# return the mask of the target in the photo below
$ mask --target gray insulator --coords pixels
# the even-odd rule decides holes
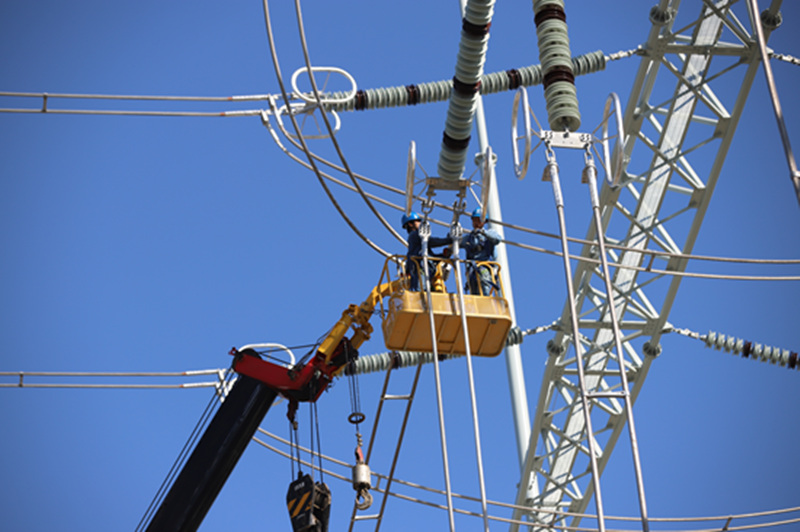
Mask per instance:
[[[524,338],[523,331],[517,326],[513,326],[509,329],[508,336],[506,342],[506,346],[518,345],[522,343]]]
[[[412,366],[416,366],[421,359],[424,364],[433,363],[433,353],[419,352],[397,351],[399,352],[386,352],[374,355],[363,356],[356,359],[352,364],[347,366],[345,370],[345,375],[373,373],[386,371],[391,368],[400,368]],[[444,355],[439,360],[447,360],[454,358],[460,355]]]
[[[662,348],[660,344],[653,346],[647,341],[643,346],[643,351],[646,356],[649,356],[654,358],[659,356],[662,352]]]
[[[649,17],[652,24],[660,26],[664,25],[671,21],[674,16],[674,10],[670,9],[661,10],[658,6],[653,6],[649,14]]]
[[[549,123],[552,129],[559,131],[565,129],[572,131],[576,131],[580,126],[580,114],[578,108],[577,92],[574,84],[567,82],[555,82],[548,86],[544,91]]]
[[[571,78],[574,76],[569,44],[569,40],[566,22],[558,17],[552,16],[541,21],[537,20],[536,33],[540,60],[545,79],[552,72],[572,73],[569,79],[555,80],[547,86],[544,93],[550,128],[556,131],[577,131],[580,126],[580,113],[578,107],[577,93]],[[552,6],[557,6],[559,11],[563,11],[563,0],[534,0],[533,5],[534,14],[538,15],[545,9]]]
[[[400,368],[417,365],[421,357],[424,364],[433,363],[433,354],[428,352],[417,352],[399,351],[397,352],[387,352],[359,357],[353,363],[345,368],[345,375],[372,373],[385,371],[391,368]],[[510,328],[506,342],[506,346],[521,344],[525,334],[519,327],[515,326]],[[464,355],[444,355],[439,360],[446,360],[463,356]]]
[[[488,31],[482,35],[475,35],[462,29],[454,76],[459,82],[471,87],[481,82],[489,37]],[[464,94],[454,90],[450,96],[450,104],[446,117],[444,136],[457,141],[469,141],[479,93]],[[447,180],[458,180],[463,173],[468,152],[466,144],[462,149],[446,146],[443,141],[437,168],[438,175]],[[468,0],[464,8],[464,21],[477,27],[487,27],[491,22],[493,14],[494,0]]]
[[[559,356],[563,355],[566,351],[565,345],[561,344],[556,344],[552,339],[548,341],[546,348],[548,353],[552,356]]]
[[[752,357],[761,361],[779,365],[783,367],[787,366],[791,369],[800,368],[800,364],[797,364],[797,354],[788,350],[772,346],[763,345],[758,343],[752,343],[744,340],[711,331],[703,338],[707,347],[728,352],[745,357]]]
[[[387,88],[369,89],[364,90],[367,101],[366,109],[375,109],[408,106],[408,91],[405,85]],[[416,85],[419,104],[440,102],[449,100],[453,85],[452,80],[446,80],[435,82],[428,82]],[[590,74],[604,70],[606,66],[606,57],[602,51],[597,51],[572,58],[573,72],[575,76]],[[503,71],[483,75],[481,79],[481,85],[480,94],[485,95],[517,89],[511,86],[508,72]],[[531,65],[517,70],[521,86],[527,87],[541,85],[543,77],[541,65]],[[326,109],[341,112],[355,110],[355,98],[344,103],[326,104]],[[343,100],[346,96],[346,92],[337,92],[327,95],[323,95],[326,99]]]
[[[766,30],[771,31],[777,29],[782,23],[782,14],[779,12],[774,13],[770,13],[769,10],[764,10],[760,15],[760,19],[762,24]]]

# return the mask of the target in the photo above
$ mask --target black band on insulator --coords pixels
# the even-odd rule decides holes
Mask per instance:
[[[543,85],[545,89],[553,83],[564,81],[574,85],[574,75],[572,71],[564,67],[555,67],[544,76],[543,81]]]
[[[546,20],[553,19],[557,19],[566,22],[566,14],[561,6],[551,5],[541,10],[535,14],[534,22],[537,27]]]
[[[367,108],[368,99],[366,91],[361,90],[357,90],[355,97],[355,110],[363,110]]]
[[[466,18],[462,18],[462,30],[466,33],[472,36],[478,37],[482,37],[488,34],[491,26],[491,22],[484,25],[480,25],[469,22]]]
[[[405,87],[407,94],[407,101],[408,105],[416,105],[419,101],[420,96],[416,85],[412,84]]]
[[[506,71],[507,76],[509,81],[509,90],[513,90],[518,88],[521,84],[521,77],[519,73],[516,69],[511,69]]]
[[[744,345],[743,343],[742,356],[744,358],[748,358],[751,352],[752,345],[750,341],[745,341]]]
[[[468,148],[470,140],[469,136],[465,139],[455,139],[451,137],[444,131],[443,138],[443,143],[449,148],[453,150],[460,151],[466,150]]]
[[[480,91],[481,84],[480,80],[474,84],[465,83],[459,80],[455,77],[453,77],[453,89],[458,93],[464,96],[471,97],[476,94]]]
[[[399,353],[395,351],[394,353],[393,351],[391,358],[390,369],[397,369],[401,367],[401,357]]]
[[[791,352],[789,357],[788,364],[789,369],[795,369],[797,365],[798,356],[798,352]]]

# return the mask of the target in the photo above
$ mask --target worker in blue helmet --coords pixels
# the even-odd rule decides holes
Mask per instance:
[[[420,275],[418,270],[422,263],[422,240],[419,234],[419,229],[423,219],[418,213],[412,211],[408,215],[404,214],[401,219],[401,226],[408,232],[408,248],[406,258],[406,272],[409,276],[409,287],[411,291],[419,291],[419,281]],[[429,256],[449,256],[449,254],[442,254],[438,255],[431,252],[432,248],[439,247],[452,243],[449,237],[440,238],[431,236],[428,240]],[[432,272],[435,266],[430,260],[428,266],[428,271]]]
[[[482,211],[480,207],[471,212],[472,231],[461,237],[460,246],[466,251],[468,280],[467,287],[470,293],[474,295],[489,295],[493,288],[498,289],[491,266],[484,263],[488,261],[494,262],[496,258],[495,248],[501,241],[500,235],[486,223],[482,216]]]

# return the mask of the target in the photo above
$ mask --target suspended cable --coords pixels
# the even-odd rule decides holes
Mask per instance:
[[[0,383],[0,387],[53,388],[93,388],[116,389],[184,389],[210,387],[220,388],[224,381],[226,369],[210,369],[179,372],[132,372],[127,373],[117,372],[30,372],[26,371],[14,372],[0,372],[0,377],[14,377],[17,381],[13,383]],[[206,375],[218,375],[217,381],[184,383],[178,384],[94,384],[72,383],[47,383],[27,382],[32,378],[62,378],[71,379],[79,377],[87,377],[91,378],[102,377],[116,378],[155,377],[167,378],[205,376]]]
[[[682,259],[729,263],[785,265],[800,264],[800,259],[755,259],[720,257],[677,253],[658,250],[644,250],[631,248],[620,244],[606,243],[607,248],[623,251],[634,251],[646,256],[674,259]],[[789,281],[800,280],[799,276],[780,276],[776,277],[754,276],[728,276],[716,274],[694,274],[690,272],[680,272],[656,269],[649,267],[623,265],[611,262],[612,266],[659,274],[714,279],[745,280],[766,280]],[[554,239],[559,239],[558,235],[518,225],[504,221],[488,220],[492,223],[528,234]],[[560,252],[505,239],[504,243],[520,248],[557,256],[561,256]],[[368,196],[373,199],[400,211],[404,210],[404,207],[373,195]],[[324,178],[352,191],[356,191],[353,187],[327,174],[321,173]],[[311,169],[310,165],[298,158],[279,143],[282,150],[289,156],[299,163]],[[584,261],[599,264],[597,259],[575,255],[570,255],[571,259]],[[568,236],[568,241],[574,243],[592,245],[592,241]],[[385,189],[398,194],[405,194],[400,190],[386,185],[382,185]],[[356,177],[380,186],[381,183],[356,174]],[[436,207],[452,211],[452,207],[435,202]],[[431,222],[443,226],[448,226],[445,222],[431,218]],[[340,170],[323,159],[319,159],[324,163],[336,169]],[[286,135],[285,129],[279,124],[282,132]]]
[[[756,259],[723,257],[677,253],[659,250],[649,250],[635,249],[623,245],[606,242],[606,246],[611,249],[622,251],[634,251],[643,255],[655,258],[696,260],[714,262],[771,265],[787,265],[800,264],[800,259]],[[611,262],[612,266],[665,275],[713,279],[771,281],[793,281],[800,280],[800,276],[735,276],[716,274],[706,274],[656,269],[651,267],[625,265]],[[558,240],[558,235],[547,232],[525,227],[505,221],[488,220],[495,224],[524,233]],[[503,243],[520,248],[561,257],[560,252],[513,241],[505,238]],[[405,194],[400,190],[356,174],[356,177],[398,194]],[[405,210],[402,206],[370,194],[370,198],[400,211]],[[354,192],[354,187],[322,172],[323,177]],[[567,236],[568,242],[592,246],[593,241]],[[578,255],[570,255],[570,259],[599,264],[599,260],[589,257],[582,257]],[[302,161],[279,143],[279,147],[288,155],[296,161],[310,169],[310,165]],[[452,211],[452,207],[435,202],[436,207]],[[431,222],[443,226],[447,226],[445,222],[430,218]],[[336,169],[341,170],[323,159],[322,162]],[[281,131],[289,138],[284,128],[279,124]]]
[[[646,256],[673,259],[681,259],[728,263],[785,265],[800,264],[800,259],[757,259],[724,257],[678,253],[659,250],[644,250],[607,242],[606,246],[611,249],[622,251],[634,251]],[[794,276],[774,277],[752,276],[727,276],[715,274],[695,274],[688,272],[677,272],[666,270],[661,270],[645,267],[637,267],[610,263],[616,267],[634,269],[667,275],[680,275],[684,276],[715,279],[750,280],[768,280],[791,281],[800,279]],[[558,240],[558,235],[551,233],[521,226],[512,223],[486,219],[494,224],[525,233]],[[557,256],[562,256],[559,252],[504,239],[505,243],[513,246]],[[359,179],[399,195],[405,195],[404,191],[358,174],[353,174]],[[367,194],[370,198],[400,211],[404,210],[403,206],[373,195]],[[327,174],[322,173],[323,177],[351,191],[356,191],[355,188]],[[281,149],[294,160],[310,169],[310,165],[302,161],[286,149],[272,134]],[[588,245],[592,245],[593,241],[567,236],[568,242]],[[596,259],[582,257],[575,255],[570,255],[571,259],[582,260],[599,264]],[[320,157],[313,155],[316,159],[339,171],[345,171]],[[279,122],[278,128],[300,149]],[[452,207],[439,203],[435,203],[435,207],[453,211]],[[431,222],[443,226],[448,226],[445,222],[429,218]]]
[[[780,521],[760,523],[756,525],[748,524],[741,526],[732,525],[735,521],[776,516],[800,512],[800,506],[776,510],[750,513],[698,517],[650,517],[652,523],[685,523],[718,521],[729,524],[723,529],[728,531],[757,529],[800,522],[800,517]],[[375,487],[375,491],[409,502],[420,504],[446,511],[446,506],[400,493],[387,492],[385,488]],[[539,512],[561,517],[579,517],[585,519],[596,519],[597,515],[556,510],[552,508],[534,508]],[[444,491],[401,479],[394,478],[394,482],[403,486],[441,496],[446,495]],[[531,506],[522,506],[488,499],[488,505],[510,510],[518,509],[524,511],[531,511]],[[253,441],[268,450],[286,458],[290,458],[290,454],[254,436]],[[354,465],[327,455],[319,455],[320,459],[349,470]],[[287,445],[293,445],[288,441],[259,427],[258,431],[274,441]],[[497,516],[490,516],[490,520],[506,523],[514,523],[527,526],[532,524],[528,521],[519,521]],[[627,516],[605,516],[607,521],[635,522],[641,519],[637,517]],[[562,525],[553,525],[554,529],[574,531],[589,531],[597,529],[586,527],[573,527]],[[330,469],[325,469],[325,474],[344,482],[349,483],[351,479]],[[453,498],[473,502],[480,502],[479,498],[453,492]],[[455,508],[455,513],[481,518],[481,514],[461,509]],[[708,526],[700,529],[686,529],[686,532],[709,532]],[[389,476],[373,471],[372,474],[382,480],[388,480]],[[303,462],[308,468],[321,467],[311,462]],[[308,452],[308,449],[300,447],[297,452]],[[712,530],[721,530],[719,526]]]
[[[430,209],[430,204],[426,202],[423,206],[423,219],[419,229],[419,234],[421,238],[422,258],[422,269],[424,273],[424,279],[425,299],[427,307],[433,352],[435,385],[442,457],[449,524],[451,532],[455,530],[453,505],[444,416],[443,402],[437,340],[437,331],[432,303],[430,271],[428,242],[430,235],[430,226],[428,222],[428,216]]]
[[[488,532],[489,528],[484,475],[476,395],[467,315],[462,278],[461,261],[455,261],[455,273],[459,310],[461,317],[461,327],[464,340],[465,354],[467,365],[468,384],[470,392],[474,439],[476,450],[476,458],[479,480],[479,484],[484,524],[484,529]],[[455,212],[450,234],[452,241],[452,255],[458,257],[462,230],[457,218],[459,213]],[[457,202],[459,208],[453,210],[462,210],[465,204],[463,195],[459,195]],[[430,310],[432,316],[432,304]]]
[[[584,155],[586,164],[583,174],[589,188],[590,199],[595,227],[596,241],[601,262],[601,269],[608,303],[604,313],[610,318],[613,334],[623,398],[634,465],[634,474],[636,481],[643,532],[649,532],[649,523],[639,449],[634,420],[632,400],[629,388],[626,367],[623,359],[624,354],[620,329],[617,313],[615,299],[607,257],[597,184],[597,172],[591,151],[588,147]]]
[[[383,256],[388,258],[390,254],[366,237],[355,225],[343,210],[334,197],[324,180],[321,176],[314,160],[311,156],[304,139],[301,134],[299,125],[294,114],[288,113],[291,121],[306,154],[309,162],[318,180],[329,199],[344,220],[350,227],[365,243]],[[263,7],[271,55],[276,76],[284,100],[288,106],[289,99],[286,90],[276,52],[269,11],[268,0],[263,0]]]
[[[757,0],[748,0],[747,4],[762,61],[767,84],[786,158],[798,203],[800,204],[800,175],[791,146],[788,132],[769,60],[763,24],[770,31],[778,27],[781,22],[780,13],[767,10],[759,16]]]
[[[756,281],[800,281],[800,275],[775,276],[736,275],[695,273],[682,271],[666,270],[644,266],[627,265],[615,262],[609,262],[610,265],[620,269],[626,269],[658,275],[706,279]],[[736,262],[760,264],[797,264],[796,260],[763,261],[743,259],[733,259],[729,260],[709,257],[698,259],[705,260],[727,262]],[[560,257],[563,256],[563,252],[542,248],[508,240],[502,240],[506,244],[528,250]],[[662,252],[649,250],[636,250],[624,247],[618,247],[607,244],[607,247],[637,252],[646,255],[660,255],[691,259],[698,258],[691,255],[670,254]],[[580,261],[600,265],[599,259],[569,253],[568,258],[572,260]],[[577,242],[581,240],[568,237],[568,241]]]
[[[250,101],[264,101],[274,96],[268,94],[256,95],[245,95],[214,97],[200,96],[175,96],[153,95],[119,95],[97,94],[59,93],[11,92],[0,91],[0,97],[33,97],[46,99],[51,98],[78,99],[119,100],[146,101],[176,101],[209,102]]]
[[[581,429],[581,433],[585,432],[588,446],[592,486],[594,491],[595,505],[598,513],[597,520],[600,532],[605,532],[605,518],[600,485],[600,470],[598,465],[595,439],[584,372],[583,346],[580,340],[580,332],[572,272],[569,260],[563,197],[560,185],[559,170],[554,153],[548,143],[546,149],[547,163],[544,180],[551,182],[561,237],[563,264],[567,294],[567,300],[572,336],[572,343],[575,353],[580,393],[581,410],[584,425]]]
[[[389,232],[393,236],[403,245],[408,245],[405,240],[385,219],[376,209],[355,178],[343,153],[329,121],[327,113],[324,108],[322,101],[313,72],[309,55],[302,14],[299,0],[295,0],[295,6],[302,50],[314,97],[315,98],[324,122],[329,133],[329,138],[334,147],[343,166],[353,185],[357,188],[360,195],[369,208],[375,216]]]
[[[0,97],[38,98],[43,100],[41,108],[0,108],[0,113],[34,113],[177,117],[218,117],[257,116],[263,113],[262,109],[208,112],[135,111],[53,109],[48,100],[59,98],[69,99],[137,101],[206,102],[227,102],[268,101],[277,96],[269,94],[214,97],[185,96],[118,95],[0,91]],[[452,80],[406,85],[404,86],[359,90],[355,99],[342,102],[344,92],[322,93],[322,99],[335,102],[323,104],[327,111],[352,111],[441,102],[448,100],[452,89]],[[521,86],[534,86],[542,83],[541,65],[532,65],[481,76],[481,95],[516,89]],[[601,50],[572,58],[575,76],[594,73],[605,69],[606,58]],[[297,101],[298,97],[293,94],[287,101]],[[316,106],[309,106],[309,111],[316,110]],[[613,53],[608,59],[618,59]]]

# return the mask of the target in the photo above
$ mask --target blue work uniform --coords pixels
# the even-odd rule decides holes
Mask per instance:
[[[501,241],[500,234],[485,225],[482,229],[476,229],[461,237],[460,245],[466,252],[468,275],[468,288],[470,293],[474,295],[489,295],[493,287],[497,288],[493,280],[491,268],[487,265],[478,265],[477,262],[496,261],[495,248]]]
[[[406,271],[410,278],[410,285],[409,289],[412,291],[418,291],[420,274],[418,270],[418,265],[422,267],[422,240],[417,229],[408,233],[408,249],[406,257]],[[435,247],[440,247],[451,243],[450,237],[434,237],[430,236],[428,240],[429,256],[440,256],[429,251]],[[428,266],[428,271],[432,273],[434,266],[430,260]]]

